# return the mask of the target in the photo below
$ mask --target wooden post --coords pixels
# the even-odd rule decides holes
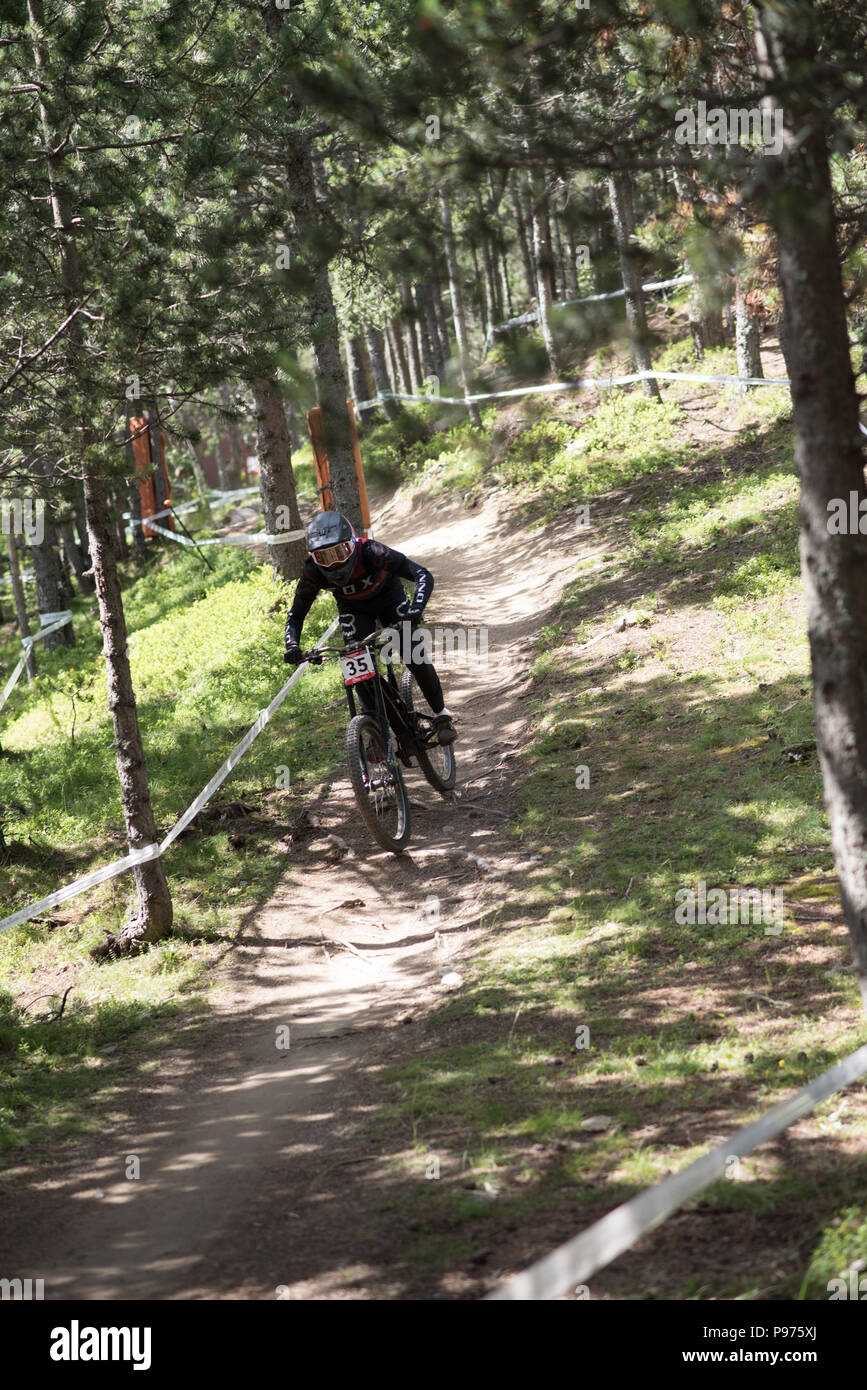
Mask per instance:
[[[334,498],[330,483],[330,465],[325,446],[325,432],[322,408],[317,406],[307,412],[308,431],[313,451],[321,510],[335,510]],[[352,402],[348,400],[347,405],[349,428],[353,451],[354,464],[358,488],[363,528],[366,534],[370,534],[371,516],[363,469],[357,425]]]
[[[306,412],[308,431],[314,455],[314,461],[317,480],[320,506],[322,510],[334,510],[334,497],[330,485],[330,467],[325,445],[325,429],[322,406],[316,406]]]

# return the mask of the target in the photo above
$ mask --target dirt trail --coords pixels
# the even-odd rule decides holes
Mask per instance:
[[[347,1270],[354,1272],[351,1296],[390,1296],[388,1233],[376,1272],[360,1262],[345,1177],[363,1159],[350,1140],[360,1116],[376,1107],[376,1093],[359,1064],[391,1029],[397,1051],[418,1047],[417,1030],[401,1026],[442,992],[441,977],[471,955],[481,913],[508,892],[506,875],[521,868],[521,850],[509,836],[511,768],[527,734],[526,688],[533,641],[579,552],[593,552],[567,516],[538,530],[522,524],[502,494],[493,493],[471,512],[458,501],[396,497],[376,533],[430,566],[436,577],[433,620],[488,627],[488,664],[443,664],[446,699],[458,722],[458,800],[446,803],[413,768],[408,777],[413,819],[413,842],[402,857],[378,851],[360,820],[342,767],[314,808],[322,823],[306,843],[293,847],[276,894],[247,927],[222,968],[215,1025],[192,1045],[166,1054],[156,1083],[141,1099],[134,1124],[111,1129],[29,1184],[5,1181],[5,1261],[18,1275],[44,1278],[47,1298],[101,1299],[347,1297]],[[141,1158],[140,1179],[123,1176],[128,1154]],[[277,1029],[290,1027],[290,1049],[277,1050]]]

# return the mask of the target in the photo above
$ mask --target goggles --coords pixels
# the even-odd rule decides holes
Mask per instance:
[[[345,563],[354,554],[354,542],[346,541],[327,547],[315,549],[311,552],[314,563],[326,568]]]

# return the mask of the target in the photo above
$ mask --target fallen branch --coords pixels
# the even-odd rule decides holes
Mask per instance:
[[[766,1002],[772,1006],[784,1009],[790,1009],[793,1005],[786,1001],[777,1001],[764,994],[749,992],[744,992],[744,997],[760,1000]]]
[[[328,939],[338,942],[351,952],[370,966],[376,967],[377,962],[366,956],[361,952],[351,943],[340,937]]]

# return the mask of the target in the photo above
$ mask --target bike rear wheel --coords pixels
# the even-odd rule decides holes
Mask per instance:
[[[359,714],[349,722],[346,739],[346,752],[354,794],[365,823],[376,841],[388,850],[400,853],[409,841],[411,828],[408,797],[399,767],[395,763],[389,765],[385,739],[378,721],[370,714]]]
[[[419,765],[428,782],[443,796],[447,796],[455,786],[456,776],[456,763],[453,745],[434,744],[417,752]],[[433,717],[429,707],[415,687],[414,679],[410,670],[405,668],[401,675],[399,687],[401,697],[411,712],[415,709],[415,700],[417,696],[421,707],[419,712]]]

